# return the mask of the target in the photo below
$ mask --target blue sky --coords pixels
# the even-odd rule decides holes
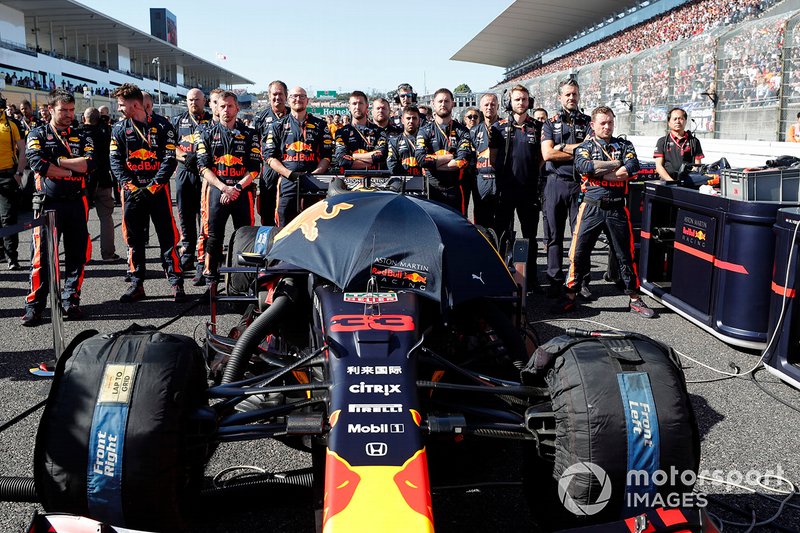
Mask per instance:
[[[178,27],[178,46],[215,63],[218,51],[229,58],[220,65],[257,83],[248,89],[257,92],[265,89],[269,82],[278,77],[290,86],[301,85],[310,91],[325,90],[394,90],[400,82],[410,82],[418,93],[466,83],[475,91],[487,88],[502,78],[503,68],[453,61],[448,59],[511,4],[512,0],[404,0],[367,2],[307,0],[303,2],[275,2],[271,0],[227,2],[200,0],[142,1],[77,0],[89,7],[149,33],[149,7],[166,8],[176,15]]]

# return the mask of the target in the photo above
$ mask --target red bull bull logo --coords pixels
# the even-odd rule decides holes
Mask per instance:
[[[313,151],[313,147],[309,144],[301,141],[296,141],[286,146],[286,149],[283,155],[283,161],[302,162],[313,162],[317,161],[317,154]]]
[[[408,273],[404,274],[404,279],[411,281],[413,283],[426,283],[427,277],[421,275],[415,272],[411,272],[413,273]]]
[[[216,166],[215,172],[218,177],[235,178],[239,178],[246,174],[247,170],[244,166],[244,162],[242,158],[229,154],[225,154],[221,156],[215,157],[214,162]]]
[[[299,215],[274,237],[274,243],[290,235],[299,229],[307,240],[312,242],[316,240],[319,235],[319,230],[316,223],[321,220],[329,220],[338,216],[341,212],[352,208],[353,204],[342,202],[332,206],[329,212],[328,208],[329,206],[327,201],[322,201],[305,210]]]
[[[313,147],[309,144],[300,141],[296,141],[286,146],[286,150],[296,152],[313,151]]]
[[[129,152],[128,159],[138,159],[143,161],[148,160],[157,159],[157,154],[154,152],[146,150],[142,148],[131,152]]]
[[[126,164],[131,171],[145,171],[147,172],[158,171],[161,165],[161,162],[157,160],[157,155],[156,153],[142,148],[131,152],[129,152]],[[140,160],[136,163],[132,162],[132,160]]]
[[[245,165],[241,157],[237,157],[230,154],[225,154],[221,156],[215,157],[214,163],[217,165],[232,166],[240,166]]]

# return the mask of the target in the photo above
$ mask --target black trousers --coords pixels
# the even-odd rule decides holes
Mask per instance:
[[[86,262],[91,258],[91,242],[87,228],[88,212],[88,201],[84,195],[71,199],[53,199],[46,196],[41,211],[36,214],[37,219],[43,210],[55,210],[56,216],[57,239],[63,239],[64,258],[64,272],[62,298],[63,302],[79,303]],[[46,306],[50,280],[48,266],[49,257],[43,244],[42,233],[46,228],[39,226],[33,229],[31,248],[31,257],[30,292],[26,298],[26,308],[41,312]]]
[[[259,182],[258,209],[262,226],[274,226],[276,223],[277,193],[278,177],[273,171],[268,173],[263,170]]]
[[[519,219],[522,236],[529,240],[529,250],[526,269],[529,288],[538,285],[536,269],[538,251],[536,243],[540,210],[537,188],[507,187],[502,190],[498,207],[497,226],[501,232],[505,232],[507,244],[512,244],[509,239],[515,212]]]
[[[569,255],[570,261],[570,267],[566,283],[567,289],[574,292],[579,290],[584,279],[590,272],[592,251],[600,234],[605,230],[610,239],[610,244],[618,260],[620,277],[625,285],[625,294],[631,294],[637,292],[639,287],[637,270],[633,262],[634,242],[628,209],[624,206],[614,207],[610,209],[603,209],[598,206],[586,203],[581,203]]]
[[[205,200],[207,204],[204,210],[208,218],[207,224],[208,232],[206,243],[204,277],[212,281],[218,281],[219,273],[219,265],[222,258],[225,229],[228,218],[233,218],[234,231],[244,226],[253,226],[255,222],[254,217],[254,200],[252,187],[242,192],[235,202],[227,204],[221,204],[221,191],[215,187],[210,186]]]
[[[181,264],[188,264],[195,259],[198,236],[198,227],[201,223],[200,215],[201,193],[202,179],[184,169],[179,169],[175,176],[176,197],[181,239],[180,244]]]
[[[579,184],[571,180],[566,180],[552,175],[547,178],[543,200],[545,214],[543,218],[546,225],[544,233],[545,237],[545,245],[547,252],[547,278],[551,284],[564,284],[565,277],[563,267],[564,237],[567,219],[574,230],[578,212],[578,196],[580,192]]]
[[[151,219],[155,229],[160,248],[162,267],[171,285],[176,286],[183,286],[182,272],[178,252],[179,233],[173,217],[171,196],[168,185],[164,185],[154,193],[142,188],[134,192],[124,188],[123,195],[123,235],[129,250],[128,264],[132,283],[142,284],[146,276],[146,242]]]
[[[8,171],[4,171],[0,172],[0,228],[3,228],[15,225],[18,220],[18,206],[20,189],[14,177],[15,167]],[[14,262],[18,260],[18,245],[19,239],[17,233],[3,238],[1,243],[4,254],[10,262]]]

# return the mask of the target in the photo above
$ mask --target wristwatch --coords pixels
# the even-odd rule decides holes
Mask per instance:
[[[566,148],[566,143],[562,143],[558,145],[558,151],[564,151],[565,146]]]
[[[237,182],[234,186],[234,187],[237,191],[242,192],[243,188],[241,184]]]

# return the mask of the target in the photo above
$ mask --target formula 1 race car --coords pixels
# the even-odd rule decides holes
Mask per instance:
[[[656,531],[660,523],[671,530],[713,530],[698,517],[666,518],[646,514],[667,493],[692,494],[682,480],[637,485],[626,476],[632,470],[651,476],[657,471],[698,470],[699,436],[678,359],[670,348],[637,334],[574,331],[540,346],[524,315],[525,293],[513,244],[501,253],[486,234],[450,208],[403,192],[343,190],[307,208],[285,228],[243,227],[231,237],[224,296],[212,294],[212,315],[202,353],[191,339],[145,329],[83,338],[58,363],[54,385],[37,439],[36,485],[46,510],[76,513],[120,526],[149,530],[191,530],[191,510],[202,488],[204,466],[217,442],[273,438],[311,454],[312,472],[262,482],[311,486],[308,511],[316,511],[320,531],[434,531],[431,473],[446,477],[447,469],[430,464],[432,457],[447,458],[447,449],[465,441],[512,440],[524,443],[525,461],[518,466],[536,523],[543,529],[560,529],[636,517],[638,531]],[[217,331],[216,305],[243,306],[241,322],[224,335]],[[260,482],[249,477],[241,486]]]

